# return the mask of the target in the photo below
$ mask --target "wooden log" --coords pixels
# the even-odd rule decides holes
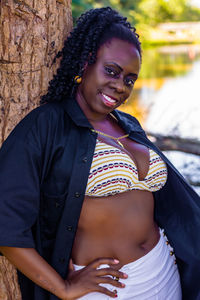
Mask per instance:
[[[176,136],[165,136],[160,134],[156,134],[151,132],[147,132],[147,134],[150,138],[156,145],[160,150],[165,151],[179,151],[192,154],[199,155],[200,155],[200,141],[196,139],[183,138]]]

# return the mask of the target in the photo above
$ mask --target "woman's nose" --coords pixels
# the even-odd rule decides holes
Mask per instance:
[[[125,85],[123,80],[119,78],[120,79],[116,79],[113,83],[112,81],[112,89],[113,87],[116,91],[116,92],[120,93],[124,93],[125,91]]]

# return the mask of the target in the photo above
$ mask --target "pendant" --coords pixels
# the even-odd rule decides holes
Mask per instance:
[[[123,144],[118,140],[117,139],[117,143],[123,148],[124,148]]]

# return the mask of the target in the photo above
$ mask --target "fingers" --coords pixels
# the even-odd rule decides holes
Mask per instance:
[[[119,263],[119,260],[111,258],[100,258],[96,259],[87,266],[89,266],[93,267],[95,269],[99,267],[100,265],[104,264],[111,265],[115,265]]]
[[[128,275],[118,270],[114,270],[114,266],[120,262],[116,259],[110,258],[98,258],[83,268],[78,271],[71,271],[75,269],[74,268],[72,260],[70,260],[69,267],[70,273],[69,271],[68,276],[66,282],[68,298],[66,299],[76,299],[89,293],[94,292],[99,292],[109,296],[113,298],[117,297],[117,291],[112,291],[103,286],[104,284],[108,284],[116,288],[124,288],[125,284],[119,281],[119,279],[127,279]],[[102,265],[106,265],[105,267]]]
[[[97,259],[88,265],[86,268],[92,270],[93,276],[95,276],[96,279],[95,280],[97,284],[104,283],[110,284],[116,287],[122,288],[126,286],[124,285],[126,284],[119,282],[120,277],[121,279],[125,279],[128,278],[128,275],[124,273],[109,266],[110,265],[114,265],[119,263],[119,261],[115,259],[109,258],[100,258],[98,259]],[[106,265],[104,264],[108,265],[108,267],[102,268],[101,269],[101,265]]]
[[[124,288],[125,286],[125,284],[119,281],[117,281],[114,279],[110,277],[101,277],[97,279],[97,283],[100,284],[100,283],[103,284],[101,283],[109,284],[116,287],[120,288]]]
[[[98,292],[105,294],[113,298],[116,298],[117,296],[117,291],[116,290],[112,291],[109,290],[103,287],[99,286]]]
[[[101,276],[112,275],[110,276],[120,278],[124,279],[128,278],[128,275],[127,274],[122,272],[118,270],[113,269],[108,267],[109,268],[104,268],[96,270],[96,274],[97,276]]]

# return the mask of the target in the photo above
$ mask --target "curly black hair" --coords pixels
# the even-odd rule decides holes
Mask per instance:
[[[61,57],[60,67],[58,69],[52,80],[50,81],[47,94],[41,97],[40,103],[43,104],[49,102],[59,102],[65,100],[74,96],[78,85],[74,79],[75,76],[82,76],[84,71],[84,67],[87,62],[88,65],[95,64],[98,48],[112,38],[118,38],[129,42],[135,45],[141,57],[141,48],[139,40],[139,36],[136,32],[136,29],[128,22],[126,17],[121,16],[118,12],[109,7],[92,9],[82,14],[78,19],[75,27],[65,42],[62,50],[57,55],[55,59]]]

